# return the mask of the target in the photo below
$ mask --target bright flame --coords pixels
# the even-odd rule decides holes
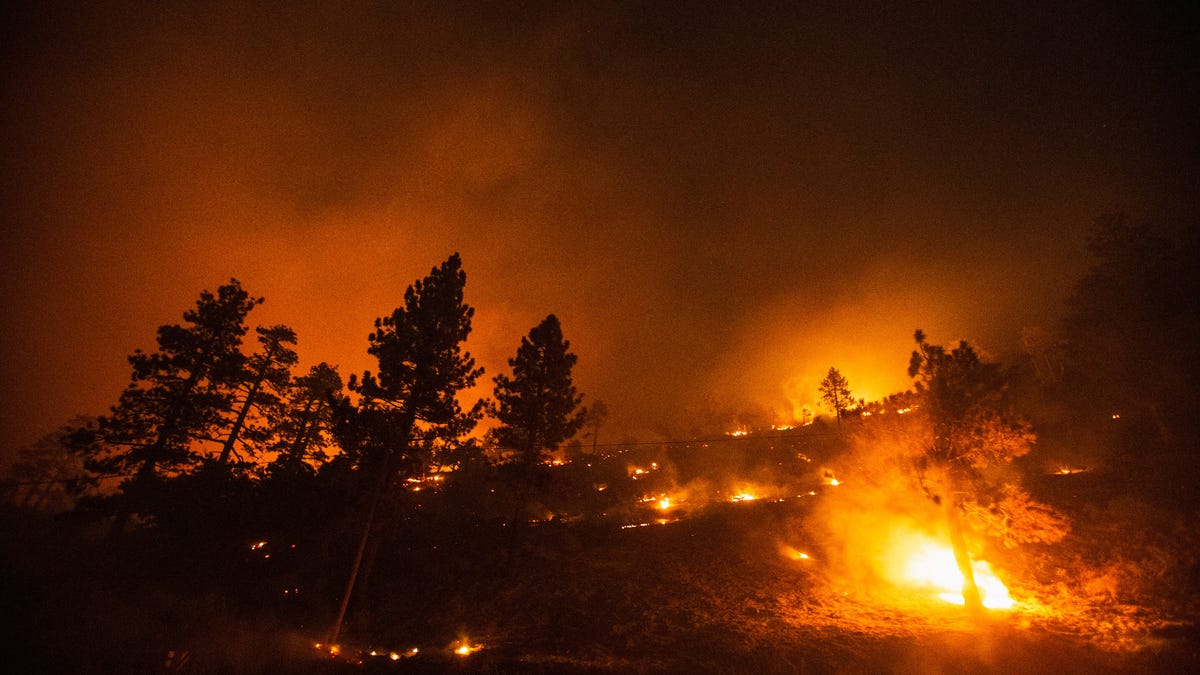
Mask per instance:
[[[1060,466],[1055,473],[1062,475],[1070,475],[1080,473],[1087,471],[1085,467]]]
[[[742,492],[732,497],[731,501],[735,502],[752,501],[758,497],[750,493],[746,492]]]
[[[786,557],[792,560],[811,560],[811,556],[808,554],[800,551],[790,546],[785,545],[781,545],[780,552]]]
[[[670,497],[664,497],[658,501],[658,508],[661,510],[666,510],[670,509],[672,505]]]
[[[468,641],[464,640],[460,644],[454,651],[454,653],[460,656],[467,656],[481,649],[481,645],[471,645]]]
[[[913,545],[904,561],[900,575],[906,582],[938,591],[938,597],[947,602],[961,605],[965,603],[962,593],[964,579],[958,568],[952,548],[930,539],[925,539]],[[972,562],[974,577],[985,607],[992,609],[1010,609],[1014,604],[1005,585],[994,575],[986,561],[978,560]]]

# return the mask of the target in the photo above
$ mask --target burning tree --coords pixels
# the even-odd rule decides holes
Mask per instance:
[[[963,579],[963,598],[969,609],[980,611],[983,602],[975,578],[967,537],[968,526],[998,538],[1007,546],[1036,541],[1052,542],[1061,539],[1068,532],[1065,519],[1048,506],[1038,503],[1003,473],[1004,466],[1029,452],[1036,437],[1027,423],[1016,415],[1007,397],[1005,377],[998,364],[983,362],[967,341],[950,350],[928,343],[922,330],[915,331],[916,348],[912,353],[908,373],[914,379],[919,408],[915,409],[914,422],[920,424],[913,443],[918,477],[923,491],[945,514],[955,561]]]

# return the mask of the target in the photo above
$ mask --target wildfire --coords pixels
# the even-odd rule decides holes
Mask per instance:
[[[455,654],[465,657],[481,649],[482,645],[472,645],[464,638],[454,650]]]
[[[953,551],[950,547],[928,538],[920,538],[906,546],[907,551],[899,556],[898,578],[904,583],[934,590],[943,601],[961,605],[965,603],[962,593],[964,579],[957,566]],[[1005,585],[994,574],[986,561],[976,560],[971,563],[976,583],[982,597],[983,605],[990,609],[1010,609],[1015,605]]]
[[[748,492],[742,492],[732,497],[731,502],[739,502],[752,501],[758,498],[757,496]]]
[[[780,551],[783,556],[792,560],[798,561],[803,560],[812,560],[811,556],[807,553],[798,550],[790,546],[784,545],[780,545]]]
[[[675,499],[665,494],[660,494],[656,496],[645,496],[640,499],[640,503],[647,504],[653,504],[657,509],[665,511],[673,508],[678,505]]]
[[[1060,475],[1070,475],[1080,473],[1087,471],[1087,467],[1082,467],[1064,466],[1066,465],[1060,467],[1053,473]]]

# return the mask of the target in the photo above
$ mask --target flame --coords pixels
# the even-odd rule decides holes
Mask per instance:
[[[459,646],[454,649],[454,653],[460,656],[467,656],[474,652],[478,651],[483,647],[480,645],[472,645],[466,640],[462,640],[459,644]]]
[[[671,498],[669,497],[664,497],[657,502],[657,505],[660,510],[667,510],[672,507]]]
[[[1054,473],[1061,475],[1070,475],[1080,473],[1087,471],[1087,467],[1077,467],[1064,465],[1059,467]]]
[[[742,492],[732,497],[731,501],[736,502],[752,501],[758,498],[755,495],[748,492]]]
[[[949,546],[925,537],[914,540],[908,540],[907,550],[898,556],[900,561],[898,571],[899,580],[909,585],[932,589],[942,601],[960,605],[966,604],[962,594],[964,579],[957,566],[953,551]],[[994,574],[986,561],[976,560],[971,563],[976,583],[982,597],[984,607],[991,609],[1009,609],[1015,606],[1006,586]]]
[[[780,551],[783,556],[793,560],[810,560],[812,559],[810,555],[795,548],[787,545],[780,545]]]

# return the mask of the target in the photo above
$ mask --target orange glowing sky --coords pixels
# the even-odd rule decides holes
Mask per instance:
[[[608,438],[686,434],[708,415],[753,410],[779,415],[815,397],[816,382],[832,364],[841,367],[858,396],[877,397],[908,386],[904,373],[913,328],[923,327],[936,342],[966,338],[1000,354],[1023,324],[1053,322],[1061,300],[1088,261],[1082,254],[1085,228],[1100,214],[1119,209],[1170,227],[1194,212],[1196,171],[1194,18],[1128,8],[1112,15],[1038,7],[868,11],[811,8],[783,16],[748,9],[535,3],[522,9],[317,3],[274,9],[248,4],[37,5],[6,9],[4,58],[3,427],[4,452],[48,432],[75,413],[102,413],[127,381],[127,353],[152,346],[156,326],[177,320],[200,292],[235,276],[267,302],[250,316],[253,324],[287,323],[297,329],[304,366],[327,359],[347,374],[373,366],[364,351],[372,320],[398,305],[405,287],[455,250],[462,253],[477,322],[468,347],[492,377],[525,333],[548,313],[558,314],[578,356],[579,390],[607,401],[614,417]]]

